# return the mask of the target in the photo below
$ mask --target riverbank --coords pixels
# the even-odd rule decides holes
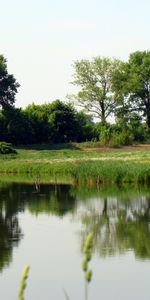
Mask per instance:
[[[16,148],[18,155],[0,155],[0,174],[18,174],[16,175],[27,174],[35,178],[39,176],[43,176],[55,181],[59,180],[71,181],[75,183],[86,183],[91,184],[95,183],[98,184],[106,182],[137,182],[146,183],[150,182],[150,145],[126,147],[118,149],[113,149],[96,147],[94,148],[87,146],[87,144],[68,144],[64,145],[38,145]]]

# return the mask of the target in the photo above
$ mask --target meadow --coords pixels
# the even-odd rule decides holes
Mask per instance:
[[[0,154],[0,174],[13,174],[20,175],[27,174],[32,177],[36,178],[38,176],[44,176],[54,181],[59,180],[70,180],[75,183],[87,183],[91,184],[95,183],[108,182],[114,183],[115,182],[150,182],[150,145],[141,145],[124,147],[115,149],[115,148],[100,147],[98,143],[82,143],[80,144],[73,143],[69,144],[45,145],[32,145],[20,147],[16,147],[17,154]]]

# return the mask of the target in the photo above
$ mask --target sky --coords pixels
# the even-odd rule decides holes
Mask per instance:
[[[150,0],[61,0],[0,0],[0,52],[7,60],[8,69],[9,73],[14,75],[17,80],[21,85],[18,91],[16,103],[16,107],[25,107],[33,102],[40,104],[58,99],[65,101],[66,95],[75,92],[74,86],[70,84],[74,71],[72,66],[74,61],[82,59],[90,59],[96,56],[106,56],[119,58],[123,60],[127,60],[130,53],[139,50],[150,50],[150,19],[149,15],[150,9]]]

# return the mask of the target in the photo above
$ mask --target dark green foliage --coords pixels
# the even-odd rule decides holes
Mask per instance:
[[[76,113],[76,118],[78,126],[78,130],[77,139],[78,142],[87,141],[91,141],[94,137],[95,139],[95,131],[94,133],[95,126],[95,122],[94,124],[92,116],[86,114],[82,111]]]
[[[140,119],[135,115],[128,121],[130,122],[126,122],[125,123],[123,119],[119,119],[119,121],[114,124],[111,124],[107,123],[104,125],[101,123],[97,123],[95,127],[95,135],[98,140],[99,140],[101,145],[103,146],[118,147],[126,145],[129,145],[137,143],[141,143],[145,142],[149,140],[149,131],[145,123],[142,123]]]
[[[48,120],[51,125],[52,130],[51,133],[51,140],[56,143],[62,143],[66,142],[75,141],[77,140],[78,126],[78,124],[76,118],[76,113],[72,105],[63,103],[59,100],[57,100],[51,103],[50,112]]]
[[[70,104],[66,104],[60,101],[61,100],[56,100],[51,103],[42,105],[37,105],[33,104],[28,106],[24,111],[28,119],[30,125],[31,131],[30,131],[32,139],[32,143],[41,143],[45,142],[56,143],[66,143],[72,141],[76,141],[80,132],[80,128],[76,117],[77,113],[74,108]]]
[[[15,96],[17,92],[19,85],[13,75],[8,74],[6,60],[3,56],[4,55],[0,55],[0,106],[2,106],[4,110],[5,109],[9,106],[13,104],[14,104],[15,100]]]
[[[49,110],[50,104],[39,105],[35,105],[34,103],[30,105],[23,111],[27,119],[28,123],[28,127],[30,128],[30,132],[28,137],[26,141],[27,144],[34,143],[39,143],[48,142],[51,130],[51,126],[48,122]]]
[[[128,62],[125,63],[121,63],[117,70],[113,75],[113,89],[115,92],[115,96],[118,103],[121,108],[121,110],[127,113],[137,112],[139,116],[141,116],[145,118],[148,127],[150,128],[150,51],[137,51],[131,54],[130,54]]]
[[[3,154],[17,154],[17,152],[12,146],[10,143],[2,142],[0,142],[0,153]]]
[[[16,108],[10,106],[6,109],[0,111],[0,139],[15,144],[28,144],[51,143],[67,143],[71,142],[91,140],[94,136],[94,124],[91,117],[86,115],[82,112],[78,112],[74,109],[72,105],[64,103],[60,100],[56,100],[51,103],[40,105],[31,104],[24,110]]]
[[[6,109],[8,110],[3,110],[2,113],[2,121],[4,130],[0,133],[0,136],[1,140],[6,140],[4,141],[10,142],[17,145],[18,144],[25,144],[28,142],[27,141],[31,143],[32,142],[31,131],[31,127],[26,114],[20,109],[14,108],[15,107],[10,107]],[[2,133],[2,137],[1,135]]]
[[[131,133],[130,132],[128,127],[120,126],[120,124],[108,124],[108,123],[104,126],[103,124],[99,123],[96,127],[96,135],[98,136],[100,143],[102,146],[119,147],[124,145],[128,145],[133,143],[133,138]]]

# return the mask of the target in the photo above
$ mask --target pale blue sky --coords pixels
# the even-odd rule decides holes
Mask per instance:
[[[9,0],[0,0],[1,13],[0,22],[0,53],[4,55],[7,59],[9,72],[14,74],[21,86],[18,93],[16,105],[25,107],[29,103],[42,103],[58,99],[65,100],[65,96],[73,91],[73,87],[69,83],[72,78],[73,70],[71,65],[74,60],[84,58],[91,58],[98,55],[103,56],[115,57],[123,59],[127,59],[129,53],[138,50],[146,50],[150,49],[150,0],[119,0],[73,0]]]

